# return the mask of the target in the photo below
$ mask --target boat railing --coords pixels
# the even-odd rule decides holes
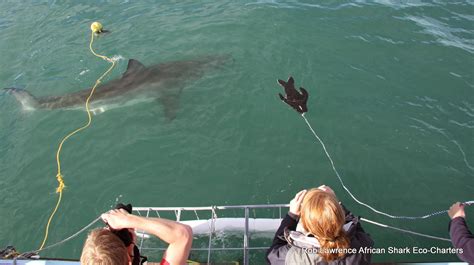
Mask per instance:
[[[261,232],[273,235],[280,223],[282,218],[288,210],[289,204],[269,204],[267,205],[243,205],[221,206],[193,207],[134,207],[132,212],[144,217],[165,217],[191,226],[194,235],[206,235],[208,239],[207,247],[199,247],[190,249],[193,251],[207,251],[207,263],[210,264],[211,254],[214,251],[243,251],[243,265],[249,265],[249,250],[264,250],[269,248],[269,246],[250,246],[250,236],[251,232]],[[212,247],[213,236],[220,231],[237,231],[243,233],[243,241],[241,247]],[[150,236],[141,231],[137,231],[140,241],[138,246],[141,251],[160,250],[164,250],[164,248],[159,248],[145,247],[144,243]],[[257,216],[257,212],[261,213],[262,217]]]

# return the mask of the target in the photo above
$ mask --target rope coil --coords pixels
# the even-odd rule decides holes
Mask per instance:
[[[64,181],[62,176],[61,174],[57,174],[56,178],[57,178],[58,183],[58,187],[56,189],[56,193],[58,193],[62,192],[65,187]]]

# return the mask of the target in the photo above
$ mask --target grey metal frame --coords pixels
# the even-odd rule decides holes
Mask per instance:
[[[273,209],[278,208],[279,219],[282,219],[282,208],[288,208],[290,204],[270,204],[266,205],[244,205],[222,206],[192,207],[134,207],[133,211],[139,215],[149,217],[151,211],[157,212],[156,213],[159,218],[160,216],[159,212],[174,212],[177,221],[181,221],[181,213],[184,211],[193,211],[196,215],[197,220],[201,220],[199,218],[198,211],[210,211],[212,220],[210,229],[209,230],[209,248],[191,248],[192,251],[208,251],[207,263],[210,264],[211,251],[239,250],[243,250],[243,265],[249,265],[249,250],[261,250],[266,249],[270,246],[254,247],[249,247],[250,242],[249,227],[250,209]],[[245,225],[243,247],[241,248],[211,248],[212,239],[212,235],[214,232],[214,220],[218,219],[217,210],[232,210],[231,209],[244,210]],[[162,250],[159,248],[143,248],[144,237],[142,237],[139,246],[139,250]]]

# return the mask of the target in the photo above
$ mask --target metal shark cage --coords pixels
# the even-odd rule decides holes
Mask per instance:
[[[207,253],[207,264],[211,264],[211,257],[214,252],[231,251],[242,251],[243,255],[242,264],[248,265],[250,258],[250,251],[258,251],[263,252],[271,246],[268,243],[264,245],[251,245],[251,237],[262,238],[271,238],[279,226],[282,218],[288,210],[289,205],[285,204],[272,204],[270,205],[247,205],[225,206],[191,207],[134,207],[133,212],[138,215],[146,217],[155,217],[173,219],[184,224],[191,226],[195,237],[201,238],[201,246],[204,238],[207,242],[205,247],[200,246],[191,248],[191,253],[201,252],[202,253]],[[243,236],[240,246],[223,246],[216,247],[213,241],[225,233],[237,233]],[[141,231],[136,231],[139,238],[137,243],[140,251],[146,255],[151,251],[160,251],[165,249],[165,246],[152,246],[152,244],[147,244],[150,236]]]

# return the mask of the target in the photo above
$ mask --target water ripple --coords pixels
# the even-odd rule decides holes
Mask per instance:
[[[315,8],[326,10],[336,10],[351,7],[362,7],[357,3],[344,3],[340,4],[336,3],[336,4],[332,3],[328,4],[320,3],[322,4],[317,4],[313,2],[306,1],[288,1],[268,0],[258,0],[255,2],[247,3],[246,6],[255,5],[269,6],[277,8],[293,9]]]
[[[474,33],[470,30],[465,29],[461,28],[456,28],[452,27],[445,23],[433,18],[425,16],[416,16],[410,15],[400,19],[412,21],[416,23],[419,26],[423,28],[423,33],[431,35],[436,38],[437,42],[445,46],[455,47],[466,51],[470,53],[474,53],[474,39],[471,38],[467,39],[456,35],[456,34],[463,33],[472,36]]]
[[[465,102],[461,102],[464,104],[464,108],[463,106],[459,106],[453,103],[450,103],[448,104],[457,109],[465,114],[470,117],[474,117],[474,110],[470,104],[464,101]]]
[[[433,131],[440,134],[445,137],[445,138],[456,146],[460,153],[461,153],[464,164],[472,171],[474,171],[474,166],[471,165],[466,156],[466,154],[464,150],[457,140],[451,138],[444,128],[437,127],[434,125],[420,119],[414,118],[415,117],[410,117],[411,120],[413,120],[426,127],[426,129]]]
[[[265,0],[258,0],[252,3],[248,3],[245,5],[266,5],[275,7],[280,8],[316,8],[326,10],[335,10],[355,7],[360,8],[366,6],[373,6],[375,5],[387,7],[395,9],[400,9],[422,7],[432,6],[436,6],[436,3],[429,3],[422,1],[409,1],[387,0],[378,0],[374,1],[362,0],[357,0],[352,2],[346,3],[329,2],[329,3],[322,2],[314,3],[314,1],[309,1],[295,0],[291,1]],[[437,4],[444,4],[441,2]]]
[[[474,129],[474,121],[464,122],[464,123],[453,120],[449,120],[449,122],[459,126],[462,127],[470,129]]]

